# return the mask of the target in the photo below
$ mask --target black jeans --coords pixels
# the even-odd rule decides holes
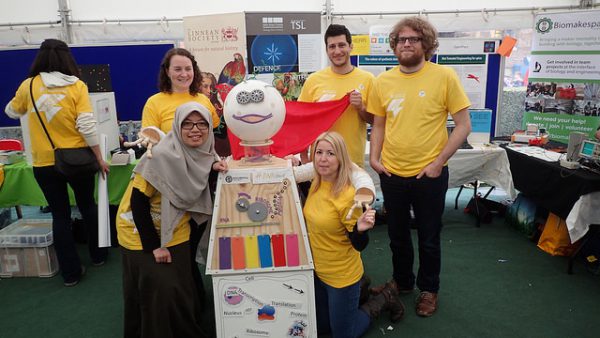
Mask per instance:
[[[405,177],[380,175],[381,187],[384,199],[384,204],[387,214],[388,232],[392,254],[393,272],[393,277],[401,289],[410,289],[414,287],[415,281],[415,276],[413,272],[414,252],[410,230],[410,208],[412,204],[417,226],[419,258],[419,267],[416,283],[419,290],[437,293],[439,289],[439,277],[441,266],[441,257],[440,236],[442,225],[442,216],[445,205],[445,197],[448,187],[448,168],[444,167],[439,177],[433,178],[423,177],[419,180],[414,177]]]
[[[54,245],[62,275],[65,282],[71,282],[81,279],[81,262],[75,244],[71,229],[71,210],[67,187],[67,183],[70,185],[75,195],[76,203],[87,229],[89,254],[93,263],[98,263],[107,259],[107,248],[98,248],[98,216],[96,203],[94,199],[95,175],[91,175],[73,178],[68,178],[55,171],[54,166],[33,167],[34,175],[51,209],[52,217],[52,224]]]

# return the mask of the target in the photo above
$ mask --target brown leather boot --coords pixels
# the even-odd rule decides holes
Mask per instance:
[[[371,295],[368,301],[360,307],[364,311],[368,314],[371,319],[375,319],[380,315],[381,311],[390,311],[390,320],[395,323],[402,319],[405,310],[404,306],[398,296],[398,294],[390,285],[386,284],[377,295]]]
[[[381,293],[384,288],[386,287],[390,287],[395,290],[398,294],[405,294],[412,293],[414,289],[413,288],[407,289],[403,289],[399,288],[395,280],[393,279],[390,280],[384,284],[374,287],[369,290],[371,294],[377,295],[377,294]]]

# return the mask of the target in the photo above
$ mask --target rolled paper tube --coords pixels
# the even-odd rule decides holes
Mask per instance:
[[[264,234],[258,236],[258,243],[260,262],[261,267],[264,268],[273,267],[270,239],[269,235]]]
[[[260,268],[258,248],[257,236],[251,235],[245,237],[246,262],[247,268]]]
[[[279,267],[286,266],[285,248],[284,239],[282,234],[275,234],[271,236],[273,252],[274,264],[275,267]]]
[[[285,246],[287,255],[287,266],[299,266],[300,262],[299,261],[298,235],[294,233],[292,234],[286,234],[285,238],[286,244]]]
[[[245,256],[244,243],[244,238],[240,236],[235,236],[237,237],[232,237],[231,242],[232,251],[233,265],[233,269],[237,270],[246,268]]]
[[[219,237],[219,269],[231,269],[231,238],[229,237]]]

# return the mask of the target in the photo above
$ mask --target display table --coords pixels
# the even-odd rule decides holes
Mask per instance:
[[[575,242],[585,235],[590,224],[600,224],[600,175],[583,169],[572,170],[563,168],[555,161],[548,161],[541,158],[554,158],[555,156],[548,151],[540,148],[539,152],[548,152],[547,156],[542,156],[538,158],[524,154],[518,148],[512,149],[508,146],[506,149],[516,189],[520,191],[538,205],[566,220],[569,231],[571,242]]]
[[[449,187],[456,187],[477,181],[482,181],[486,183],[500,188],[505,191],[509,198],[514,199],[516,196],[511,170],[506,151],[502,148],[495,145],[473,145],[473,149],[460,149],[448,160],[449,176]]]
[[[42,206],[48,205],[45,198],[35,179],[32,166],[24,162],[20,162],[13,164],[3,166],[4,181],[0,188],[0,207],[10,207],[19,205]],[[111,166],[108,178],[108,184],[109,204],[118,205],[128,185],[135,163],[123,166]],[[74,204],[74,198],[72,193],[69,188],[72,206]]]

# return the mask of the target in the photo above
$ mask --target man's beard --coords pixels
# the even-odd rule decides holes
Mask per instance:
[[[401,54],[397,57],[400,65],[408,68],[417,66],[418,65],[422,62],[423,58],[423,54],[421,53],[415,52],[410,56],[404,56]]]

